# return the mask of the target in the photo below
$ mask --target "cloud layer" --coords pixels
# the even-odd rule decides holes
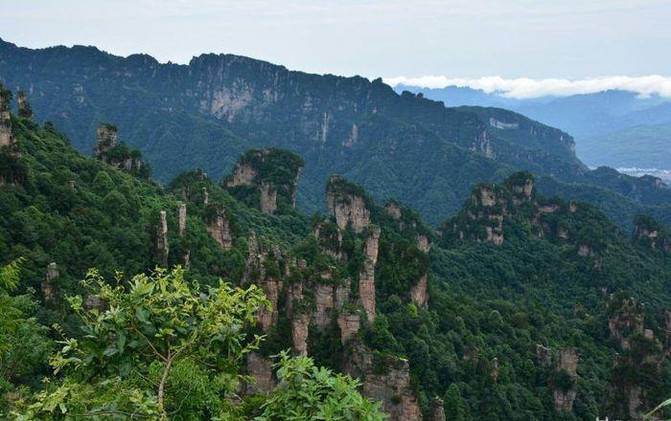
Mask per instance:
[[[611,76],[574,80],[553,78],[547,79],[537,79],[523,78],[507,79],[497,76],[479,78],[475,79],[461,78],[450,78],[446,76],[397,77],[385,78],[384,81],[392,86],[396,86],[401,84],[426,88],[443,88],[449,86],[468,87],[481,90],[487,93],[495,93],[512,98],[532,98],[551,95],[556,96],[566,96],[578,94],[586,94],[615,89],[633,92],[643,96],[658,95],[671,98],[671,77],[655,75],[637,77],[621,76]]]

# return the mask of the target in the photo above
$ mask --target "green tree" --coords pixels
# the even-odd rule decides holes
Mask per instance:
[[[448,389],[445,396],[444,403],[446,418],[451,421],[466,421],[471,419],[469,414],[467,405],[461,394],[459,387],[453,383]]]
[[[281,353],[279,362],[275,365],[279,368],[277,374],[280,383],[263,407],[263,414],[255,419],[257,421],[290,420],[382,420],[386,418],[379,408],[379,404],[368,401],[357,391],[358,382],[347,375],[338,374],[334,375],[330,370],[316,367],[311,359],[307,357],[289,358],[288,353]]]
[[[217,288],[201,289],[198,284],[185,281],[183,269],[179,267],[171,271],[157,270],[151,275],[135,275],[127,285],[122,285],[118,275],[114,287],[93,269],[82,283],[91,293],[85,301],[81,296],[69,297],[70,306],[82,321],[81,334],[78,338],[67,338],[62,341],[63,348],[51,358],[51,364],[62,377],[51,383],[25,412],[28,417],[64,417],[91,416],[119,418],[142,417],[193,419],[211,418],[230,411],[229,398],[235,393],[241,379],[240,367],[246,354],[257,347],[261,337],[246,335],[245,328],[255,322],[255,315],[259,308],[268,303],[261,289],[253,286],[246,289],[234,288],[221,281]]]
[[[9,293],[16,289],[19,283],[21,258],[0,269],[0,413],[0,417],[5,412],[9,400],[16,400],[22,398],[14,386],[19,383],[26,383],[41,367],[46,366],[46,360],[52,344],[46,337],[46,328],[40,325],[33,316],[37,304],[30,294],[15,295]]]

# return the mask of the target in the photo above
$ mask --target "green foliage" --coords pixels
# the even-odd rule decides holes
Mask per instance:
[[[361,396],[357,390],[358,382],[345,375],[338,374],[334,375],[330,370],[315,367],[311,359],[306,357],[290,358],[283,352],[277,365],[278,369],[277,373],[280,384],[271,395],[268,400],[263,406],[263,413],[255,419],[259,421],[284,420],[381,420],[386,419],[379,408],[379,404],[373,404]]]
[[[240,366],[246,354],[258,347],[261,337],[248,337],[244,332],[245,326],[252,324],[259,307],[267,304],[263,292],[254,286],[245,289],[233,288],[224,283],[202,290],[198,285],[185,281],[183,269],[177,268],[169,272],[158,270],[152,275],[136,275],[124,286],[120,278],[111,284],[103,279],[96,270],[90,271],[84,282],[91,295],[97,297],[100,304],[86,308],[82,296],[68,298],[73,310],[82,321],[81,332],[78,338],[63,338],[62,349],[51,358],[54,374],[62,373],[63,377],[49,385],[26,410],[36,416],[78,414],[82,416],[102,416],[108,413],[116,417],[137,414],[141,416],[156,415],[165,420],[168,416],[186,419],[211,417],[226,409],[225,401],[236,392],[240,379]]]
[[[22,260],[18,259],[0,269],[0,417],[7,414],[8,407],[16,400],[20,400],[26,391],[18,388],[21,384],[25,385],[36,386],[34,380],[45,368],[46,355],[51,351],[52,343],[47,337],[45,327],[39,324],[35,316],[38,305],[30,293],[18,295],[11,295],[19,286]]]

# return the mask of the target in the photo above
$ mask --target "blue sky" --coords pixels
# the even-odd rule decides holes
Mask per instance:
[[[149,53],[161,61],[186,62],[193,56],[206,52],[236,53],[275,62],[291,68],[313,72],[374,77],[444,75],[454,78],[479,78],[485,76],[578,79],[605,76],[671,75],[671,0],[626,1],[622,0],[468,0],[358,0],[71,0],[0,0],[0,37],[22,46],[37,47],[78,44],[93,45],[119,55],[141,52]]]

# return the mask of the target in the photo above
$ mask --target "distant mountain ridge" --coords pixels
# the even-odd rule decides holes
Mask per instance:
[[[549,125],[561,128],[576,138],[576,150],[580,158],[590,165],[600,166],[652,168],[669,169],[668,149],[662,146],[668,144],[671,127],[671,99],[658,96],[641,97],[636,93],[618,90],[612,90],[589,94],[581,94],[564,97],[547,96],[527,99],[509,98],[497,93],[487,93],[483,91],[466,87],[449,86],[444,88],[431,89],[402,85],[394,87],[399,92],[406,90],[416,93],[421,93],[428,98],[444,102],[448,106],[490,106],[507,108]]]
[[[162,64],[146,54],[120,58],[91,47],[55,47],[33,51],[0,40],[0,78],[8,87],[26,90],[38,115],[60,126],[80,151],[91,152],[95,128],[102,121],[114,122],[125,141],[142,151],[159,181],[166,182],[181,171],[199,167],[216,179],[230,171],[237,156],[252,147],[280,147],[301,153],[306,164],[299,183],[297,200],[300,207],[309,211],[323,208],[323,186],[330,173],[339,173],[363,185],[377,200],[393,197],[418,209],[434,225],[460,208],[474,182],[497,181],[519,169],[566,183],[593,183],[584,177],[589,170],[575,155],[572,136],[504,109],[472,107],[446,108],[442,104],[411,93],[399,94],[379,79],[371,82],[361,77],[348,78],[291,71],[282,66],[240,56],[207,54],[196,57],[187,65]],[[671,205],[671,192],[661,186],[656,196],[639,203],[637,197],[611,196],[611,202],[632,209],[617,221],[626,225],[644,207]],[[629,177],[625,182],[634,185],[646,182]],[[570,184],[559,191],[571,190]]]

